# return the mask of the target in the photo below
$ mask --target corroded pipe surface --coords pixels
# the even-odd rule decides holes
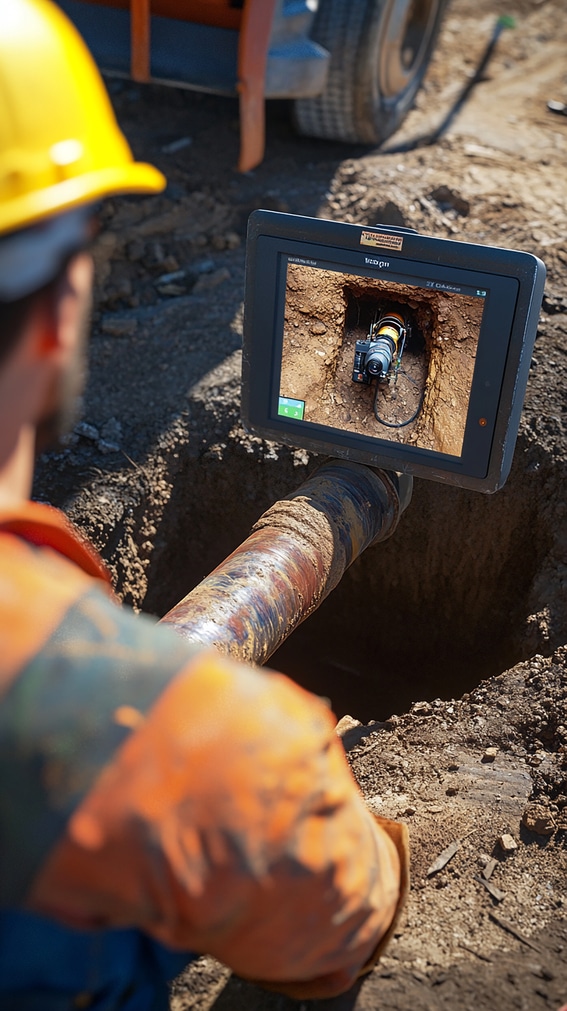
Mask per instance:
[[[224,561],[162,619],[184,637],[216,648],[237,658],[262,665],[297,626],[314,611],[340,580],[347,567],[370,545],[391,536],[411,496],[411,478],[347,462],[333,461],[324,465],[298,489],[269,508],[254,525],[251,535]]]

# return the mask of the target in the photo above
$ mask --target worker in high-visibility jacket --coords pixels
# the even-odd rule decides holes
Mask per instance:
[[[51,0],[0,0],[0,1007],[5,1011],[59,1011],[74,1008],[132,1011],[167,1008],[167,982],[201,952],[215,956],[238,973],[295,996],[327,996],[343,991],[371,964],[393,928],[405,887],[407,860],[403,828],[372,818],[351,776],[326,706],[282,676],[253,669],[192,646],[165,628],[120,606],[113,598],[103,561],[57,510],[29,501],[34,457],[64,424],[78,389],[92,281],[92,262],[88,251],[94,203],[109,194],[159,192],[165,183],[156,168],[135,162],[113,116],[100,76],[75,29]]]

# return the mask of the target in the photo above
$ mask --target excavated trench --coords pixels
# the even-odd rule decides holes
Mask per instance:
[[[486,496],[416,480],[412,501],[392,539],[367,550],[348,570],[339,586],[274,655],[268,665],[285,672],[306,687],[330,698],[337,716],[348,713],[364,721],[383,719],[421,699],[458,697],[492,675],[537,652],[551,652],[565,637],[559,588],[554,583],[553,541],[557,523],[553,503],[561,500],[560,480],[537,445],[521,438],[509,483],[496,496]],[[281,449],[259,460],[236,444],[219,459],[183,459],[156,538],[143,609],[163,615],[242,541],[259,515],[275,500],[298,486],[317,461],[298,467],[291,451]]]

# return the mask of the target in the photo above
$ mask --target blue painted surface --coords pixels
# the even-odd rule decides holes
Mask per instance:
[[[151,19],[151,76],[154,81],[173,84],[194,90],[234,96],[237,92],[238,31],[197,24],[153,15]],[[276,36],[268,53],[265,86],[265,98],[289,98],[314,96],[324,88],[328,71],[329,53],[305,35],[310,23],[304,19],[297,23],[296,7],[303,9],[303,5],[287,4],[274,27]],[[58,0],[59,5],[75,23],[103,71],[126,76],[130,76],[130,11],[102,6],[78,0]]]
[[[151,17],[151,75],[153,80],[174,83],[191,89],[219,94],[236,95],[238,32],[230,29],[218,28],[156,16]],[[58,0],[59,5],[78,28],[102,70],[129,76],[130,70],[130,15],[128,11],[86,3],[81,0]]]

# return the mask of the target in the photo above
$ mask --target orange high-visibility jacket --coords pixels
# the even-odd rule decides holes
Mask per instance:
[[[0,790],[0,909],[24,910],[79,931],[135,929],[173,950],[211,954],[245,977],[270,983],[293,995],[326,996],[348,988],[391,924],[400,897],[400,863],[395,845],[369,813],[351,775],[327,707],[285,677],[249,667],[188,644],[170,630],[121,607],[113,600],[103,563],[57,510],[30,502],[14,513],[0,513],[0,776],[11,788]]]

